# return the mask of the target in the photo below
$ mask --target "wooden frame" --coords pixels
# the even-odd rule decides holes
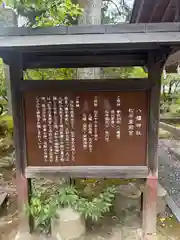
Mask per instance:
[[[26,143],[24,127],[23,98],[23,92],[28,90],[61,87],[63,89],[69,89],[71,83],[64,81],[23,81],[23,70],[27,68],[60,67],[84,67],[115,66],[134,66],[137,64],[148,67],[149,74],[148,79],[132,80],[123,81],[111,80],[116,87],[121,85],[123,89],[139,90],[150,89],[150,105],[148,140],[148,167],[141,166],[137,167],[124,167],[98,168],[99,174],[97,177],[107,177],[107,175],[120,178],[133,178],[131,177],[143,178],[146,180],[146,184],[143,202],[143,223],[144,239],[156,232],[156,213],[158,172],[157,165],[157,149],[159,118],[160,81],[161,77],[162,67],[169,53],[171,52],[175,45],[180,47],[180,23],[164,25],[158,24],[142,24],[114,26],[97,26],[88,28],[78,27],[65,27],[35,30],[27,29],[4,29],[0,34],[2,37],[0,41],[0,53],[6,63],[10,65],[10,70],[15,136],[16,158],[18,195],[20,210],[22,214],[24,205],[28,200],[28,187],[30,184],[30,178],[35,177],[44,176],[48,177],[51,173],[63,176],[68,176],[67,171],[71,170],[72,177],[95,177],[94,167],[90,166],[88,174],[85,176],[83,167],[69,168],[51,168],[26,167]],[[92,81],[86,81],[84,86],[91,91],[95,89],[100,89],[100,84],[96,81],[96,87],[92,86]],[[45,43],[46,47],[40,43],[34,43],[39,39],[45,39],[43,35],[49,35],[48,39]],[[113,91],[114,87],[106,81],[104,81],[105,89]],[[83,85],[79,81],[73,81],[73,86],[78,88]],[[22,216],[22,223],[26,222]],[[172,40],[172,31],[175,37]],[[65,42],[68,38],[68,44]],[[75,44],[78,39],[78,45]],[[29,42],[25,42],[27,38]],[[47,62],[43,57],[47,58]],[[61,37],[56,35],[61,34]],[[119,56],[123,54],[123,57]]]
[[[24,69],[30,69],[39,68],[39,64],[44,68],[59,68],[59,66],[68,68],[72,68],[93,67],[108,67],[129,66],[144,66],[144,65],[147,60],[147,54],[142,53],[142,54],[135,53],[133,54],[128,54],[128,55],[122,52],[123,53],[117,53],[114,55],[96,55],[95,59],[94,56],[80,56],[82,55],[76,56],[72,55],[70,59],[70,57],[65,55],[61,56],[56,56],[58,55],[52,56],[46,55],[46,56],[35,54],[29,56],[25,61],[23,65]]]
[[[75,92],[94,91],[92,92],[115,91],[121,91],[119,92],[128,91],[147,91],[147,96],[151,87],[151,84],[146,77],[142,79],[125,79],[91,80],[77,80],[65,81],[67,80],[55,81],[50,80],[42,81],[41,80],[31,81],[32,80],[21,81],[20,85],[20,89],[23,97],[25,92],[31,91],[39,93],[40,92],[48,89],[49,91],[54,90],[60,89],[61,93],[68,91]],[[134,167],[128,166],[112,167],[102,166],[86,166],[62,167],[56,167],[36,166],[38,167],[28,166],[25,171],[27,178],[37,177],[37,172],[38,170],[41,176],[45,175],[49,175],[53,173],[61,174],[63,176],[68,176],[81,178],[84,177],[89,178],[93,177],[104,178],[102,177],[111,178],[127,178],[131,176],[133,178],[146,178],[148,173],[147,169],[147,165],[141,166]]]
[[[50,89],[51,90],[59,88],[63,91],[68,91],[72,89],[73,89],[73,92],[84,91],[118,91],[126,91],[130,90],[134,91],[139,90],[139,91],[144,90],[149,90],[152,86],[152,85],[147,78],[137,79],[133,78],[135,79],[110,79],[102,80],[104,79],[84,80],[63,80],[59,81],[55,80],[44,80],[46,81],[38,80],[27,80],[23,81],[19,84],[19,88],[21,92],[37,90],[37,91],[42,90]]]
[[[121,167],[115,166],[116,167],[106,166],[76,166],[74,167],[27,167],[25,170],[25,176],[28,178],[46,177],[51,175],[52,174],[56,176],[68,177],[77,178],[127,178],[146,178],[148,174],[148,167],[146,166],[119,166]]]
[[[26,165],[26,150],[25,131],[24,126],[25,128],[24,120],[23,105],[22,96],[19,87],[20,83],[23,78],[22,63],[22,59],[20,54],[15,54],[12,58],[11,60],[10,69],[11,87],[12,101],[13,119],[14,123],[14,142],[15,146],[16,168],[16,177],[18,197],[18,205],[20,217],[20,224],[22,228],[26,231],[29,231],[29,223],[28,219],[25,215],[24,209],[29,200],[28,197],[29,188],[28,179],[25,177],[24,172]]]
[[[145,33],[149,31],[152,32],[167,32],[169,31],[174,32],[178,32],[180,27],[180,23],[179,22],[171,23],[173,22],[161,23],[136,23],[138,22],[130,24],[126,23],[115,24],[87,25],[81,25],[67,26],[49,27],[43,28],[13,27],[1,27],[0,31],[0,35],[1,37],[8,36],[24,36],[57,35],[76,35],[81,34],[79,35],[86,34],[103,34],[108,33],[106,34],[125,33]]]
[[[157,211],[157,202],[158,180],[158,157],[157,153],[158,147],[158,138],[160,110],[160,104],[161,82],[161,76],[163,68],[164,62],[162,59],[157,58],[156,54],[151,53],[149,54],[148,69],[148,77],[153,86],[150,93],[150,110],[149,121],[148,154],[148,162],[149,172],[146,181],[144,194],[143,205],[143,221],[144,239],[148,239],[149,235],[156,233]]]

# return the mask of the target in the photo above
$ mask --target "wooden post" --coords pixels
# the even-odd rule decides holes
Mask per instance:
[[[148,155],[147,157],[149,172],[145,185],[145,190],[143,198],[143,228],[144,236],[143,240],[150,240],[152,235],[156,234],[157,210],[157,199],[158,177],[158,157],[157,153],[158,149],[158,140],[159,118],[160,92],[161,92],[161,78],[163,63],[157,61],[154,54],[149,56],[148,67],[148,76],[149,80],[152,84],[152,87],[150,91],[149,114],[148,142]]]
[[[26,165],[26,153],[24,127],[24,121],[23,106],[22,97],[20,89],[20,83],[22,79],[23,81],[23,73],[22,68],[21,55],[19,54],[15,54],[13,58],[11,58],[11,62],[9,67],[10,71],[11,86],[12,106],[13,117],[14,125],[14,142],[15,146],[16,164],[16,174],[17,188],[18,200],[18,204],[20,219],[20,230],[25,231],[29,231],[29,223],[28,219],[25,215],[25,206],[28,202],[28,181],[25,176],[24,174],[24,170]]]

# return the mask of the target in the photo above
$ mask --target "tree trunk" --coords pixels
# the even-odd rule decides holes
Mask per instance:
[[[84,9],[82,16],[79,19],[79,25],[96,25],[101,24],[101,12],[102,0],[79,0],[79,3],[80,7]],[[77,78],[80,79],[96,79],[100,78],[100,68],[81,68],[83,69],[78,69],[77,74]]]

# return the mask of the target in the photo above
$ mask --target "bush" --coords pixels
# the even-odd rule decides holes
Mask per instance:
[[[34,189],[31,197],[29,205],[27,207],[27,212],[34,220],[34,230],[47,233],[50,231],[50,225],[51,219],[56,217],[56,209],[61,208],[71,207],[76,211],[82,214],[85,218],[85,219],[89,219],[93,221],[97,221],[102,218],[104,214],[110,211],[113,201],[115,197],[116,188],[113,186],[106,187],[101,190],[96,196],[91,199],[83,196],[83,191],[78,191],[75,186],[71,185],[63,185],[58,186],[54,187],[53,192],[49,193],[47,188],[42,188]]]
[[[3,136],[8,136],[12,138],[13,134],[13,120],[12,116],[7,115],[4,115],[0,116],[0,135]]]

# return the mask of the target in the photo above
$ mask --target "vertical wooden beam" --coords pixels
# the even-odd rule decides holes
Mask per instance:
[[[178,0],[176,0],[176,11],[174,20],[175,22],[179,22],[180,20],[180,1]]]
[[[161,89],[161,76],[163,67],[163,63],[157,60],[155,54],[150,54],[148,61],[148,77],[152,84],[152,87],[150,91],[149,114],[148,142],[148,155],[147,157],[149,172],[148,178],[146,179],[145,188],[143,199],[143,224],[144,240],[147,240],[151,238],[152,234],[156,234],[157,210],[157,199],[158,177],[158,158],[157,154],[158,148],[158,140],[159,118],[160,95]]]
[[[9,68],[10,70],[11,88],[12,107],[14,126],[14,140],[16,160],[16,177],[17,185],[18,203],[20,219],[20,230],[25,231],[29,231],[29,224],[28,217],[26,217],[25,212],[25,206],[28,202],[28,182],[26,178],[25,177],[24,172],[26,165],[26,158],[25,135],[24,122],[23,105],[23,101],[20,89],[20,83],[22,79],[23,81],[23,74],[21,56],[20,54],[15,54],[15,55],[11,57],[11,62]]]

